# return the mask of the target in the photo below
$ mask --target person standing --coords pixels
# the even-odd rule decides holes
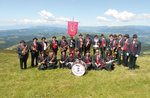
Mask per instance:
[[[112,50],[114,58],[115,59],[117,59],[117,50],[118,44],[117,35],[115,33],[114,37]]]
[[[68,41],[69,45],[69,52],[72,52],[74,57],[75,55],[75,41],[72,36],[71,39]]]
[[[109,38],[107,42],[107,50],[108,50],[112,51],[113,47],[113,35],[111,34],[110,33]]]
[[[51,51],[52,49],[54,53],[57,58],[58,45],[58,41],[56,40],[56,36],[53,36],[52,39],[52,41],[50,41],[50,45]]]
[[[130,50],[130,44],[129,35],[127,34],[125,34],[124,38],[125,36],[125,40],[124,40],[122,49],[123,51],[123,66],[127,67],[128,65],[128,61]]]
[[[37,41],[38,40],[35,36],[35,38],[33,38],[33,41],[30,46],[31,56],[31,67],[34,67],[34,59],[36,59],[36,63],[35,66],[39,65],[38,64],[38,60],[39,52],[39,45]]]
[[[87,51],[90,51],[90,49],[92,41],[89,35],[90,34],[87,34],[85,39],[84,40],[84,57]]]
[[[105,54],[106,46],[106,41],[107,43],[106,39],[103,34],[101,34],[100,45],[101,54],[102,58],[105,58]]]
[[[62,36],[62,39],[59,44],[61,53],[62,53],[64,50],[65,54],[68,48],[68,43],[65,36]]]
[[[44,37],[41,38],[42,42],[40,44],[41,48],[40,46],[40,52],[42,52],[43,50],[44,54],[47,47],[47,42],[45,40],[47,39]]]
[[[99,49],[99,45],[100,45],[99,39],[97,35],[95,35],[93,41],[93,55],[94,55],[96,50]]]
[[[138,56],[140,55],[141,47],[141,42],[137,40],[137,36],[135,33],[133,36],[133,40],[131,41],[130,48],[130,55],[129,66],[129,70],[134,70],[135,68],[136,61]]]
[[[27,69],[27,63],[28,55],[29,51],[28,53],[28,48],[26,44],[25,46],[25,42],[23,39],[21,42],[20,40],[20,44],[17,48],[17,51],[16,52],[18,53],[20,62],[20,68],[23,69]],[[24,65],[24,66],[23,67],[23,65]]]
[[[79,37],[76,42],[77,46],[77,50],[78,48],[81,55],[82,55],[84,43],[83,44],[84,39],[82,38],[82,34],[79,34]]]

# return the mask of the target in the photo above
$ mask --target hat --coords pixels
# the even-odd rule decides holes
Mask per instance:
[[[38,40],[35,36],[33,39],[34,41],[35,39]]]
[[[98,35],[93,36],[96,37],[98,37]]]
[[[101,34],[101,37],[105,35],[103,34]]]
[[[138,37],[135,33],[133,36],[133,38],[137,38]]]
[[[122,34],[117,35],[120,36],[122,36]]]
[[[115,38],[118,36],[115,34],[114,37]]]
[[[88,37],[89,37],[89,34],[85,35]]]
[[[123,36],[129,38],[129,36],[130,35],[126,34]]]
[[[80,36],[82,36],[81,32],[79,35]]]
[[[25,43],[25,41],[23,40],[21,40],[20,43]]]
[[[54,38],[56,39],[56,36],[51,37]]]
[[[111,34],[110,33],[109,37],[113,36],[112,37],[114,36]]]
[[[42,37],[41,40],[46,39],[45,37]]]
[[[62,36],[62,39],[65,39],[65,36]]]

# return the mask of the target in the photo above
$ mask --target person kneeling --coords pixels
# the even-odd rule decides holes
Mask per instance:
[[[74,62],[73,53],[71,52],[70,51],[69,56],[67,60],[67,63],[66,64],[69,69],[71,69]]]
[[[115,60],[114,61],[110,50],[108,50],[106,54],[104,67],[105,69],[110,71],[114,69],[114,64],[113,63]]]
[[[38,68],[39,70],[43,70],[47,69],[47,63],[46,65],[47,58],[45,56],[44,52],[45,51],[41,52],[41,55],[38,59]]]
[[[57,68],[56,64],[57,66],[57,60],[53,50],[51,50],[50,55],[47,57],[48,69],[53,69]]]
[[[90,70],[92,66],[92,57],[90,55],[90,51],[86,51],[86,53],[82,60],[86,63],[86,66],[88,70]]]
[[[94,56],[93,57],[93,66],[95,70],[102,70],[103,66],[104,68],[104,63],[102,58],[101,58],[99,54],[99,50],[96,50],[96,52]]]
[[[61,58],[59,64],[59,68],[63,68],[66,67],[66,62],[68,58],[68,56],[67,56],[65,51],[63,51],[61,55]]]

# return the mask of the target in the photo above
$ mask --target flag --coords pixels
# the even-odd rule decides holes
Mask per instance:
[[[68,35],[73,37],[74,36],[77,34],[78,28],[78,22],[70,21],[68,21]]]

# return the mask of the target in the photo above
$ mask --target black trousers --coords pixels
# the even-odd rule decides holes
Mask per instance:
[[[47,67],[47,69],[56,69],[57,68],[56,64],[57,66],[57,63],[50,63],[52,64],[49,63]]]
[[[134,56],[136,55],[131,54],[130,56],[129,65],[129,69],[135,69],[135,65],[136,63],[137,57]]]
[[[100,47],[101,53],[102,58],[105,58],[105,53],[106,47]]]
[[[101,64],[98,68],[96,65],[97,64],[93,64],[93,68],[96,70],[102,70]]]
[[[62,63],[62,65],[59,61],[59,68],[65,68],[66,67],[66,63]]]
[[[84,57],[86,53],[88,51],[90,51],[90,47],[85,47],[84,53]]]
[[[31,67],[34,67],[34,59],[36,59],[36,67],[38,64],[38,57],[39,53],[37,52],[31,52]]]
[[[121,49],[117,51],[117,64],[120,65],[121,65],[121,52],[122,50]]]
[[[54,52],[57,57],[57,53],[58,49],[52,49]]]
[[[114,69],[114,64],[112,63],[108,63],[110,64],[105,64],[104,67],[106,70],[110,71]]]
[[[81,55],[83,51],[83,46],[82,48],[78,48],[80,53]]]
[[[22,69],[26,69],[27,67],[27,58],[29,57],[23,56],[24,57],[20,58],[20,68]],[[23,65],[24,65],[24,66],[23,67]]]
[[[123,51],[123,66],[127,67],[128,65],[128,60],[129,56],[127,56],[127,51]]]

